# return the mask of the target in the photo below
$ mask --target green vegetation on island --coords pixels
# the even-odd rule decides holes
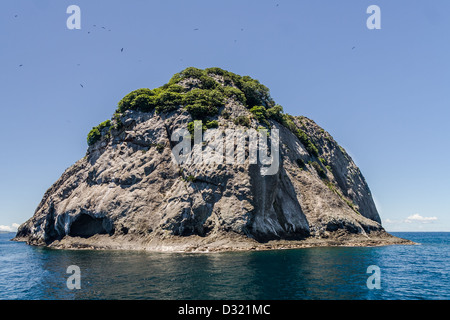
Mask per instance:
[[[228,99],[234,99],[248,109],[255,120],[270,129],[270,120],[276,121],[292,131],[304,146],[311,156],[319,157],[319,151],[306,132],[298,127],[293,116],[284,113],[282,106],[276,104],[269,94],[269,89],[257,80],[247,76],[241,76],[219,68],[198,69],[193,67],[189,67],[173,76],[167,84],[155,89],[141,88],[128,93],[118,104],[113,120],[114,124],[108,120],[95,127],[89,132],[87,140],[89,147],[103,138],[109,138],[111,129],[121,129],[120,116],[128,110],[159,113],[170,112],[182,107],[191,114],[193,120],[203,120],[203,130],[216,128],[220,125],[216,119],[222,109],[222,118],[230,119],[230,113],[223,109]],[[237,125],[251,127],[251,119],[246,115],[240,115],[232,120]],[[194,129],[193,122],[189,122],[188,129],[191,133]],[[107,132],[103,128],[110,128]]]

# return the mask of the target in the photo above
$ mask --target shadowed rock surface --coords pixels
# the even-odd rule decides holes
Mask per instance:
[[[169,84],[152,91],[137,91],[123,99],[112,119],[93,129],[88,138],[89,146],[85,157],[66,170],[58,180],[47,191],[32,217],[20,226],[15,239],[34,245],[43,245],[58,248],[140,249],[164,251],[207,251],[285,248],[319,245],[376,245],[409,242],[389,235],[384,230],[368,186],[360,171],[351,158],[328,133],[307,117],[285,115],[271,99],[265,87],[249,77],[241,77],[216,68],[203,70],[188,68],[172,78]],[[172,133],[179,129],[188,129],[193,120],[201,120],[205,123],[214,124],[214,128],[204,128],[205,132],[234,130],[238,139],[246,140],[245,130],[263,128],[279,130],[279,166],[274,175],[263,175],[262,163],[252,164],[247,157],[243,163],[236,160],[232,163],[175,163],[171,149],[178,143],[171,140]],[[210,106],[217,102],[199,96],[217,91],[222,99],[215,109]],[[207,149],[210,142],[195,145],[187,158],[194,159],[196,148]],[[195,92],[195,102],[182,100]]]

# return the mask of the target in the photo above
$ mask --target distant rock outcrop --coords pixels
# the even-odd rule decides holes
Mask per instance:
[[[112,119],[101,124],[89,133],[87,155],[67,170],[45,194],[33,217],[20,226],[15,239],[35,245],[45,245],[60,248],[95,248],[173,250],[223,250],[277,247],[277,243],[284,247],[320,244],[320,245],[398,243],[403,241],[388,235],[384,230],[368,186],[360,171],[351,158],[328,133],[307,117],[286,115],[270,97],[268,89],[251,77],[244,77],[216,68],[203,70],[188,68],[173,77],[168,84],[156,89],[139,89],[124,97]],[[232,162],[207,163],[208,156],[198,163],[194,159],[199,148],[206,150],[211,141],[190,142],[191,152],[183,155],[186,163],[176,163],[173,152],[179,140],[173,141],[173,135],[178,129],[195,130],[194,120],[202,120],[204,135],[208,132],[235,133],[237,141],[248,142],[251,129],[266,129],[272,143],[271,157],[277,157],[279,163],[273,174],[264,174],[262,161],[252,162],[248,149],[242,162],[237,152],[231,156]],[[272,131],[279,133],[279,152],[274,152]]]

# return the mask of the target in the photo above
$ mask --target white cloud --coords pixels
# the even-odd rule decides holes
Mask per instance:
[[[16,223],[14,223],[10,226],[4,225],[0,225],[0,232],[16,232],[18,228],[20,225]]]
[[[441,228],[440,224],[435,223],[440,219],[434,216],[426,217],[416,213],[416,214],[411,215],[406,218],[400,219],[392,219],[387,218],[382,220],[383,224],[388,231],[437,231],[436,228]]]
[[[388,218],[388,219],[383,220],[383,223],[392,224],[401,224],[405,222],[405,220],[395,220],[395,219],[393,220]]]
[[[408,217],[407,218],[405,221],[407,223],[417,222],[422,223],[429,223],[437,220],[439,218],[435,217],[424,217],[419,214],[416,213]]]
[[[0,226],[0,233],[1,231],[6,232],[12,232],[12,228],[11,226],[1,225]]]
[[[415,214],[411,215],[406,218],[401,220],[385,219],[383,222],[387,224],[399,225],[404,224],[410,224],[417,223],[422,224],[431,223],[438,220],[438,218],[436,217],[424,217],[419,214]]]

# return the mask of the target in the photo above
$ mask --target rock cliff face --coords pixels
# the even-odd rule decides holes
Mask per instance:
[[[265,87],[249,77],[241,77],[216,68],[203,70],[189,68],[173,77],[169,84],[154,90],[140,89],[124,98],[113,118],[91,131],[86,156],[67,169],[45,194],[33,217],[19,227],[15,240],[24,240],[31,244],[58,247],[82,247],[169,250],[174,247],[184,250],[207,243],[214,244],[216,249],[237,247],[254,248],[274,240],[299,243],[313,239],[338,239],[343,235],[356,235],[368,240],[374,235],[385,234],[368,186],[360,171],[351,158],[326,131],[306,117],[293,117],[286,114],[271,100]],[[173,141],[172,135],[179,129],[188,129],[193,120],[201,120],[212,128],[203,128],[204,132],[238,132],[238,138],[246,140],[246,131],[263,127],[272,132],[279,131],[279,155],[272,149],[272,155],[278,155],[279,165],[274,174],[264,175],[262,162],[252,163],[248,157],[242,162],[206,163],[207,157],[198,163],[194,161],[180,164],[174,161],[174,151],[178,141]],[[193,139],[191,152],[183,156],[193,161],[196,148],[208,149],[208,141],[196,145]],[[203,96],[213,91],[219,103]],[[189,94],[198,100],[185,102]]]

